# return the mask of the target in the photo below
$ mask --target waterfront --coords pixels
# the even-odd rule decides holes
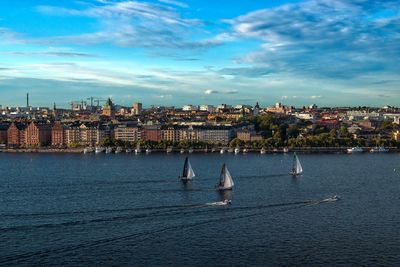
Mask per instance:
[[[0,154],[0,240],[0,265],[8,265],[157,265],[218,266],[251,265],[398,265],[400,261],[400,243],[397,236],[399,218],[400,154],[300,154],[305,173],[295,180],[289,174],[293,154],[247,155],[191,154],[190,158],[196,174],[195,180],[184,187],[178,179],[186,155],[174,154],[135,155],[131,154],[106,155],[82,154]],[[232,206],[217,206],[205,205],[222,199],[213,188],[217,181],[220,167],[224,161],[228,165],[236,184],[231,196]],[[319,203],[317,201],[336,194],[342,199],[333,203]]]

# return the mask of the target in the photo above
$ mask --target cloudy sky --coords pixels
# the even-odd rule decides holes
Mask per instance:
[[[54,101],[59,106],[68,106],[68,102],[84,99],[91,96],[103,98],[111,96],[115,102],[125,105],[140,101],[146,105],[174,105],[211,103],[252,104],[258,101],[265,106],[280,101],[287,104],[306,105],[313,103],[332,106],[365,105],[400,105],[400,1],[328,0],[292,1],[268,0],[168,0],[129,1],[107,0],[19,0],[1,0],[0,5],[0,105],[25,105],[25,93],[30,92],[32,105],[51,105]]]

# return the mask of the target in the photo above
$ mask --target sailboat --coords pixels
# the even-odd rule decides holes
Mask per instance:
[[[183,170],[182,176],[180,176],[180,179],[183,181],[187,181],[193,179],[195,176],[195,174],[192,168],[189,160],[188,157],[186,157]]]
[[[296,153],[294,153],[293,164],[292,170],[291,173],[293,176],[301,175],[303,171],[303,169],[298,157],[297,157]]]
[[[230,190],[233,188],[234,184],[232,177],[229,171],[226,166],[226,164],[223,164],[222,166],[219,183],[216,185],[216,189],[219,190]]]

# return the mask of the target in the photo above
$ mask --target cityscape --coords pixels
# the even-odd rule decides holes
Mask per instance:
[[[263,150],[275,152],[279,149],[309,149],[309,151],[342,151],[352,147],[368,147],[373,150],[378,147],[386,147],[396,152],[400,145],[400,108],[388,106],[379,108],[365,107],[319,107],[315,105],[299,107],[287,106],[279,102],[272,106],[261,107],[257,101],[254,106],[221,104],[217,106],[209,105],[198,106],[190,104],[181,107],[153,106],[144,108],[141,102],[134,103],[129,107],[121,106],[113,102],[111,98],[101,99],[90,97],[87,101],[71,102],[69,109],[57,108],[56,104],[52,107],[33,107],[29,105],[29,94],[26,94],[26,107],[5,107],[1,109],[0,146],[4,149],[27,149],[52,148],[61,151],[81,151],[85,148],[99,146],[123,149],[139,147],[155,149],[159,151],[173,148],[178,149],[197,149],[214,148],[225,149],[238,147],[249,150]]]
[[[0,0],[0,266],[42,266],[47,267],[104,266],[273,267],[400,266],[399,213],[400,166],[400,0],[57,0]]]

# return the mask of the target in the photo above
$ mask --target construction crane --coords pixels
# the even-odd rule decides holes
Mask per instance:
[[[94,107],[93,104],[96,103],[96,108],[98,109],[100,105],[100,102],[104,102],[107,100],[96,97],[90,96],[92,97],[87,98],[87,100],[90,100],[91,105],[89,105],[93,108]]]
[[[96,99],[92,96],[86,99],[89,100],[90,100],[90,106],[93,107],[93,100]]]

